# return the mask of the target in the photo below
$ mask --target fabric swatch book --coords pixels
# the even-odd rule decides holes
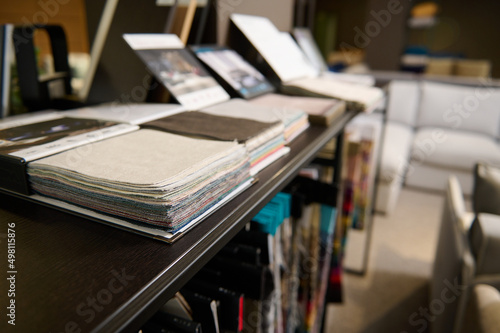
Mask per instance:
[[[257,105],[272,106],[276,115],[297,112],[293,110],[301,110],[308,114],[309,122],[325,126],[330,124],[333,119],[342,114],[345,110],[345,102],[330,98],[323,98],[288,96],[273,93],[275,90],[269,81],[262,81],[263,75],[240,55],[233,50],[226,47],[216,46],[199,46],[191,48],[196,55],[207,67],[211,69],[222,84],[229,87],[225,89]],[[307,127],[303,126],[304,119],[300,119],[297,117],[295,121],[284,122],[286,127],[291,129],[296,128],[296,136]]]
[[[255,104],[250,101],[234,98],[229,101],[201,109],[202,111],[214,114],[236,117],[266,122],[271,122],[278,121],[282,123],[283,127],[283,135],[287,144],[291,142],[299,135],[309,127],[308,115],[302,110],[295,108],[276,107],[262,104]]]
[[[289,33],[279,31],[268,18],[258,16],[239,14],[231,14],[231,20],[233,27],[231,37],[231,46],[242,54],[252,55],[252,50],[256,50],[260,57],[253,55],[253,60],[257,62],[262,58],[261,64],[257,68],[265,66],[270,68],[270,70],[279,81],[281,91],[288,94],[318,97],[329,97],[344,100],[347,104],[347,108],[366,112],[370,112],[383,101],[383,91],[379,88],[353,83],[340,81],[328,76],[322,76],[307,59],[305,55]]]
[[[152,128],[180,134],[219,140],[231,141],[235,140],[245,145],[250,157],[251,175],[255,174],[274,161],[289,152],[289,148],[285,147],[284,126],[282,122],[271,113],[257,109],[243,100],[232,100],[230,101],[197,111],[184,112],[143,124],[144,128]]]
[[[65,117],[56,112],[42,112],[29,117],[23,116],[13,116],[0,121],[0,187],[13,192],[24,194],[29,194],[29,187],[26,172],[26,166],[29,162],[67,150],[111,137],[137,130],[137,126],[104,120]]]
[[[269,163],[265,157],[275,150],[277,145],[285,144],[289,143],[301,133],[309,126],[305,113],[296,109],[279,109],[267,106],[256,105],[241,99],[233,99],[227,102],[205,108],[202,111],[213,115],[238,117],[238,118],[257,121],[272,124],[270,123],[280,122],[283,129],[282,133],[276,136],[274,133],[269,132],[259,140],[259,144],[254,148],[253,146],[249,147],[250,159],[261,164],[258,168],[266,167]],[[287,154],[290,148],[285,147]],[[280,141],[282,137],[285,141]]]
[[[196,139],[148,129],[140,130],[94,143],[87,149],[85,159],[74,159],[77,150],[73,149],[29,163],[27,167],[31,188],[35,193],[30,198],[133,231],[148,235],[166,241],[173,241],[225,202],[239,193],[250,185],[249,164],[247,152],[243,146],[235,142]]]

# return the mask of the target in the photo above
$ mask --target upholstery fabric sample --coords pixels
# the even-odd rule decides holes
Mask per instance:
[[[249,139],[258,135],[269,128],[269,123],[265,123],[248,119],[230,117],[219,115],[214,115],[204,112],[192,111],[190,112],[184,112],[144,124],[144,127],[151,128],[156,128],[179,134],[186,134],[221,140],[231,141],[236,140],[242,144]],[[276,120],[275,124],[280,123]]]
[[[35,161],[29,164],[27,170],[32,188],[35,192],[98,211],[156,225],[169,230],[176,230],[201,214],[223,198],[243,182],[249,179],[249,159],[246,149],[236,142],[195,139],[159,131],[145,129],[88,145]]]

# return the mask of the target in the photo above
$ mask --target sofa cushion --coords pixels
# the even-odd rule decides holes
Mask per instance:
[[[398,122],[410,126],[415,126],[420,96],[420,86],[418,81],[411,81],[393,80],[389,85],[388,91],[387,114],[387,120]]]
[[[470,195],[472,191],[473,178],[470,170],[465,171],[461,170],[453,169],[449,167],[444,167],[428,164],[421,164],[413,162],[409,167],[405,179],[405,185],[408,186],[428,190],[443,192],[446,187],[447,181],[451,175],[456,176],[459,180],[464,195]]]
[[[413,135],[413,128],[405,125],[393,122],[387,122],[385,128],[382,148],[383,146],[380,169],[380,180],[387,183],[397,180],[402,180],[406,171]]]
[[[486,213],[478,214],[469,231],[469,238],[472,252],[474,255],[476,262],[476,275],[500,274],[500,261],[497,256],[500,252],[500,216]]]
[[[500,215],[500,168],[478,162],[474,169],[474,186],[472,200],[474,211],[477,213],[487,213]]]
[[[411,163],[422,164],[430,164],[447,168],[464,170],[472,172],[475,164],[479,162],[496,165],[500,165],[500,147],[494,139],[490,137],[476,133],[447,129],[425,127],[427,128],[421,128],[416,131],[411,153]]]
[[[422,82],[421,87],[421,99],[417,123],[417,127],[438,127],[469,131],[485,134],[494,137],[499,137],[500,113],[500,89],[496,89],[483,87],[468,87],[449,84],[430,82]]]

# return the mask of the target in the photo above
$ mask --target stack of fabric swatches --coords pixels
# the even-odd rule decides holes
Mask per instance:
[[[143,124],[143,127],[158,129],[174,133],[218,140],[236,141],[245,145],[249,155],[251,167],[251,174],[254,175],[277,159],[286,154],[289,150],[285,145],[285,128],[282,120],[271,113],[268,109],[263,110],[243,100],[232,100],[197,111],[191,111],[180,113],[167,117]]]
[[[233,141],[220,141],[191,138],[155,130],[142,129],[140,130],[67,151],[29,163],[27,170],[31,186],[36,193],[47,196],[102,213],[118,216],[134,222],[143,223],[169,231],[176,231],[208,210],[240,186],[250,181],[250,167],[248,155],[244,146]]]
[[[280,121],[284,124],[284,134],[285,142],[289,143],[301,133],[309,127],[308,116],[302,109],[289,107],[285,108],[272,105],[257,104],[250,101],[237,98],[234,98],[229,101],[225,102],[203,109],[202,111],[214,114],[253,120],[267,123],[271,122]]]

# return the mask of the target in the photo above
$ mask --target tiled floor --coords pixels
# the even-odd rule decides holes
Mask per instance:
[[[373,221],[373,232],[367,271],[364,275],[344,273],[343,280],[344,302],[340,304],[332,304],[328,307],[326,328],[325,333],[369,333],[373,332],[390,333],[403,333],[424,332],[422,324],[417,325],[409,319],[413,313],[419,311],[419,307],[427,307],[428,283],[431,272],[443,202],[443,194],[404,188],[399,199],[397,208],[390,216],[376,215]]]

